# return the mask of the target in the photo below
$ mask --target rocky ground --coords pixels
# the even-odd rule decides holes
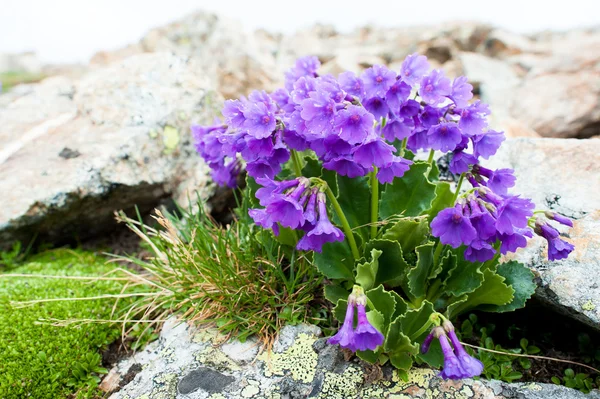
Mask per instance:
[[[374,64],[385,64],[397,69],[406,55],[419,51],[452,76],[466,74],[474,84],[478,97],[491,104],[493,128],[505,130],[509,139],[491,163],[515,169],[518,179],[517,191],[534,199],[539,208],[556,210],[576,220],[570,237],[578,249],[569,260],[548,263],[541,240],[515,255],[539,274],[537,297],[557,310],[600,331],[600,76],[600,28],[523,36],[481,24],[465,23],[433,27],[391,28],[365,27],[344,35],[327,26],[317,26],[290,36],[260,31],[248,34],[234,21],[201,12],[149,32],[140,42],[117,51],[98,53],[82,71],[54,76],[39,83],[17,86],[0,97],[0,244],[5,247],[17,240],[28,242],[35,234],[48,243],[61,243],[101,236],[114,229],[113,210],[139,208],[144,213],[169,197],[181,201],[197,190],[203,198],[209,198],[214,190],[204,166],[190,144],[189,123],[212,121],[224,98],[236,97],[256,88],[273,89],[282,83],[283,71],[300,55],[317,54],[326,72],[359,71]],[[256,348],[217,350],[185,326],[164,329],[160,341],[132,359],[124,360],[109,377],[126,386],[115,398],[159,398],[312,397],[578,398],[584,395],[557,387],[536,384],[526,385],[473,381],[456,384],[440,382],[430,370],[416,370],[410,383],[400,383],[390,370],[384,370],[384,381],[363,385],[369,371],[351,362],[342,361],[336,349],[324,348],[315,329],[297,330],[274,358],[252,362]],[[126,385],[121,377],[138,362],[144,369]],[[281,366],[284,361],[311,363],[300,371]],[[280,368],[273,371],[265,366],[269,362]],[[284,353],[297,357],[286,360]]]

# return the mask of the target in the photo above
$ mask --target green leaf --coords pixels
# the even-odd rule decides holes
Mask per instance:
[[[435,312],[433,304],[428,301],[424,301],[418,309],[413,309],[406,312],[405,315],[398,317],[401,324],[402,332],[409,337],[412,337],[416,340],[421,336],[430,332],[426,331],[418,336],[413,337],[424,325],[428,323],[429,317]]]
[[[399,294],[394,291],[391,291],[390,293],[395,301],[395,310],[391,320],[395,320],[406,312],[408,308],[408,304],[406,302]]]
[[[514,296],[512,302],[499,306],[486,306],[481,308],[487,311],[498,312],[509,312],[524,307],[527,300],[531,298],[537,287],[533,280],[534,279],[534,275],[532,271],[521,263],[513,261],[512,261],[499,265],[497,272],[499,275],[505,278],[504,283],[510,286],[514,291]]]
[[[354,270],[354,260],[349,246],[346,240],[343,241],[324,244],[321,253],[315,252],[313,260],[319,271],[326,277],[332,279],[345,279],[352,280],[354,277],[353,268]]]
[[[440,262],[439,273],[436,275],[431,277],[432,279],[435,278],[441,280],[442,282],[445,281],[454,270],[457,266],[457,257],[452,252],[448,251],[445,255],[442,255]]]
[[[347,299],[350,293],[345,289],[339,285],[333,284],[324,286],[324,294],[325,298],[334,304],[336,304],[339,299]]]
[[[405,371],[409,370],[412,366],[413,362],[411,355],[407,352],[392,352],[390,355],[390,361],[394,367],[400,370],[405,370]]]
[[[381,313],[384,319],[383,322],[383,326],[381,332],[385,334],[395,312],[396,305],[396,301],[390,292],[385,291],[383,285],[379,285],[378,287],[370,290],[365,293],[368,298],[375,308],[377,310]]]
[[[257,190],[262,187],[255,181],[255,179],[248,175],[246,177],[246,186],[249,191],[249,195],[248,196],[250,204],[249,204],[248,208],[256,207],[260,206],[257,197],[256,199],[256,194]]]
[[[408,272],[408,284],[411,294],[416,298],[420,298],[425,296],[427,292],[428,280],[433,271],[434,266],[433,257],[433,248],[435,244],[432,242],[416,247],[417,255],[417,265]]]
[[[390,360],[395,353],[397,355],[403,352],[406,352],[415,355],[419,353],[419,347],[411,342],[408,336],[403,333],[402,328],[401,317],[400,317],[391,323],[384,344],[384,351],[390,354]]]
[[[339,192],[338,197],[338,201],[351,228],[356,232],[366,238],[367,226],[370,222],[370,190],[367,177],[350,178],[338,175],[337,182]],[[341,224],[336,213],[334,213],[334,221],[339,225]],[[357,229],[360,225],[365,227]]]
[[[405,218],[401,219],[385,232],[382,239],[394,240],[399,242],[402,249],[403,253],[408,253],[414,251],[417,246],[426,242],[429,235],[429,226],[426,217],[417,217],[413,218]]]
[[[382,251],[377,249],[373,249],[370,251],[371,255],[371,261],[359,264],[357,265],[356,282],[365,290],[370,290],[375,284],[376,279],[379,266],[378,259],[381,255]]]
[[[410,267],[406,262],[403,255],[401,247],[397,241],[393,241],[381,239],[370,240],[366,245],[365,252],[369,253],[373,249],[377,249],[383,252],[378,259],[379,267],[374,285],[384,284],[395,287],[406,281],[406,274]]]
[[[296,231],[286,227],[279,226],[279,234],[273,237],[275,240],[282,244],[295,248],[298,240],[298,234]]]
[[[432,202],[430,208],[422,213],[429,215],[427,216],[430,223],[436,215],[442,210],[446,208],[454,206],[454,193],[452,192],[450,183],[446,182],[435,182],[435,197]]]
[[[456,256],[457,266],[453,268],[451,262],[449,266],[452,269],[448,272],[448,276],[443,283],[443,291],[448,294],[458,297],[464,294],[471,293],[481,286],[485,275],[480,271],[481,263],[477,262],[470,262],[465,260],[462,253],[465,249],[459,249],[460,254]]]
[[[339,299],[336,304],[333,310],[333,314],[336,319],[337,320],[341,323],[344,321],[347,307],[347,300],[345,299]]]
[[[369,323],[374,327],[380,332],[384,330],[384,327],[385,319],[381,312],[377,310],[371,310],[366,313]]]
[[[401,179],[394,179],[393,183],[387,185],[381,196],[380,203],[380,217],[384,219],[394,216],[400,215],[407,216],[418,216],[424,211],[430,208],[435,195],[435,185],[429,182],[425,176],[428,168],[428,162],[416,161]],[[369,212],[364,212],[367,216]]]
[[[511,302],[515,291],[510,287],[504,283],[505,278],[488,269],[483,272],[484,279],[482,284],[476,290],[469,294],[462,297],[457,301],[448,307],[447,314],[452,318],[466,311],[482,305],[505,305]]]
[[[305,164],[302,170],[302,175],[305,177],[320,177],[322,173],[322,167],[319,161],[309,156],[305,156],[304,159]]]
[[[373,364],[377,362],[379,358],[381,350],[379,349],[376,351],[367,350],[363,351],[356,351],[357,356],[361,359],[370,363]]]
[[[339,193],[337,179],[337,173],[333,171],[323,168],[321,178],[327,183],[329,187],[337,198]]]

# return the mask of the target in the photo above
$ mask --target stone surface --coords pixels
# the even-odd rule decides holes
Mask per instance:
[[[507,140],[494,158],[487,164],[492,167],[506,167],[514,169],[517,177],[517,184],[513,191],[533,199],[537,209],[552,210],[575,219],[573,229],[563,229],[567,234],[567,240],[575,244],[575,250],[568,259],[552,262],[548,261],[546,243],[544,239],[536,237],[531,240],[529,246],[506,258],[519,260],[534,270],[539,276],[539,288],[535,295],[559,311],[568,314],[600,331],[600,140],[528,139]]]
[[[143,211],[151,210],[162,198],[173,196],[182,199],[197,189],[204,198],[209,194],[207,173],[191,144],[189,129],[191,121],[211,121],[221,97],[213,91],[213,85],[195,61],[168,53],[155,53],[135,56],[89,73],[79,80],[57,77],[48,79],[14,95],[0,109],[0,226],[0,241],[4,247],[14,240],[28,240],[35,234],[51,242],[96,235],[113,225],[113,211],[121,209],[131,209],[135,204]]]
[[[145,365],[131,382],[112,395],[110,399],[162,399],[166,398],[183,399],[207,399],[261,398],[270,399],[300,398],[347,399],[355,398],[424,399],[499,399],[503,398],[520,399],[600,399],[600,392],[594,391],[587,395],[561,386],[532,383],[509,384],[497,381],[477,380],[445,381],[436,376],[437,371],[416,367],[410,372],[408,381],[402,381],[394,370],[386,365],[379,370],[360,362],[355,358],[347,361],[337,346],[328,345],[315,326],[285,327],[285,344],[279,342],[282,348],[287,347],[283,352],[262,353],[254,362],[247,364],[238,363],[230,359],[227,367],[223,361],[226,356],[214,343],[220,339],[213,330],[200,331],[182,324],[175,327],[174,321],[168,323],[162,332],[159,340],[151,344],[142,352],[120,362],[111,372],[124,374],[132,364],[140,362]]]

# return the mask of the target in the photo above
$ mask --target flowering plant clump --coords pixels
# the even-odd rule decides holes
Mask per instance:
[[[390,362],[403,373],[416,361],[443,367],[442,378],[462,378],[481,374],[482,364],[470,357],[461,345],[449,320],[473,308],[500,313],[523,307],[534,290],[532,271],[517,262],[499,263],[500,256],[525,246],[534,233],[547,239],[549,260],[565,259],[574,247],[563,239],[551,222],[572,226],[571,220],[553,212],[535,211],[532,201],[510,192],[516,181],[512,169],[489,170],[480,163],[496,153],[505,136],[487,127],[488,105],[472,100],[472,87],[463,76],[450,81],[441,70],[431,70],[425,56],[414,54],[407,57],[399,72],[377,65],[367,69],[359,76],[347,71],[336,77],[318,74],[319,62],[315,57],[303,57],[285,74],[285,87],[270,93],[255,91],[246,98],[226,101],[223,110],[224,121],[208,127],[191,127],[198,151],[212,169],[214,181],[234,187],[244,169],[247,175],[247,188],[254,203],[249,213],[256,224],[270,231],[283,247],[303,251],[330,283],[325,288],[325,295],[335,305],[334,314],[343,326],[328,342],[357,352],[358,356],[370,362]],[[456,188],[440,178],[434,151],[450,154],[449,170],[459,177]],[[423,150],[428,156],[418,157]]]

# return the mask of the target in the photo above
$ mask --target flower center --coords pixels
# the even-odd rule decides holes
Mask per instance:
[[[383,81],[383,77],[381,76],[377,76],[375,79],[375,80],[377,83],[381,83]]]
[[[455,213],[452,217],[452,221],[456,224],[460,223],[461,219],[462,219],[462,215],[458,214],[460,213]]]
[[[427,86],[426,84],[425,91],[430,92],[434,91],[433,90],[433,85],[429,84]]]
[[[447,134],[448,128],[447,126],[442,126],[440,129],[440,134],[445,135]]]
[[[265,126],[266,125],[270,122],[271,118],[268,116],[266,115],[262,117],[262,122]]]
[[[356,114],[353,115],[349,118],[351,122],[356,124],[357,123],[360,121],[360,116]]]

